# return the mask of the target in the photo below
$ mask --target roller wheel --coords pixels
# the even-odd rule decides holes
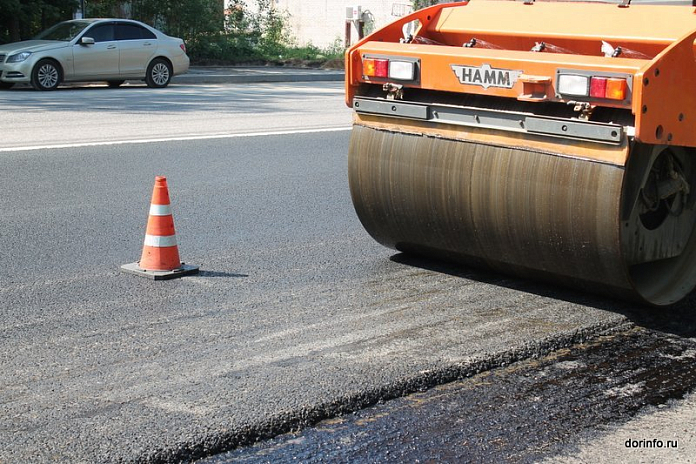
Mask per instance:
[[[519,147],[504,147],[424,135],[402,133],[357,125],[353,127],[349,156],[349,183],[356,212],[367,231],[380,243],[397,250],[485,267],[499,271],[660,305],[675,303],[696,286],[696,235],[693,231],[696,220],[696,167],[690,161],[694,155],[685,149],[634,144],[630,149],[629,163],[625,166],[539,152]]]

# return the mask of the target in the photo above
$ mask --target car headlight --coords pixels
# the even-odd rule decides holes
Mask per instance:
[[[12,55],[7,59],[7,63],[15,63],[22,62],[29,58],[30,55],[31,57],[32,52],[22,52]]]

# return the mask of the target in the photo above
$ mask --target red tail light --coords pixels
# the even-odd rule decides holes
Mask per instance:
[[[590,78],[590,97],[597,98],[605,98],[606,94],[607,82],[607,78],[595,77]]]
[[[363,59],[363,74],[368,77],[373,77],[388,78],[388,69],[389,61],[386,59]]]
[[[186,51],[186,47],[185,43],[181,43],[180,46],[180,47],[184,53],[188,52]]]

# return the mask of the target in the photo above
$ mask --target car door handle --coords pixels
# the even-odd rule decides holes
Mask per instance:
[[[143,43],[143,46],[151,46],[151,43]]]
[[[114,49],[118,48],[114,45],[111,45],[107,46],[107,49]]]

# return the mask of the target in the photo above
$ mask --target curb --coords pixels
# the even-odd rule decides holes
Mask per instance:
[[[200,73],[189,73],[172,77],[172,83],[177,84],[211,84],[230,83],[234,84],[255,83],[292,82],[341,81],[345,80],[345,73],[342,71],[327,71],[289,72],[252,72],[245,74],[228,74],[212,73],[208,74]]]

